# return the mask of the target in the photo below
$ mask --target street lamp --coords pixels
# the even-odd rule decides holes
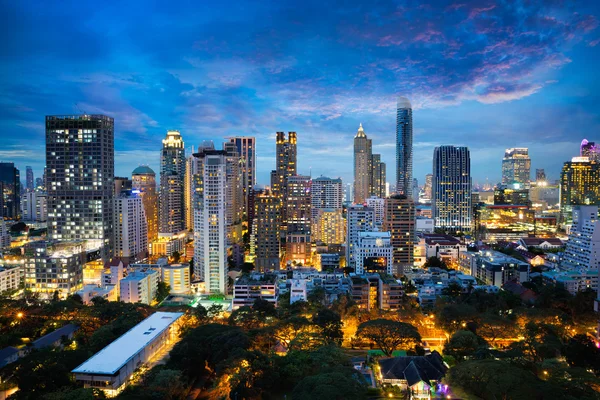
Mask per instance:
[[[21,319],[24,315],[22,312],[18,312],[17,314],[17,318]]]

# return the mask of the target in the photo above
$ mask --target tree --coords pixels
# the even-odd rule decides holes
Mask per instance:
[[[173,252],[171,258],[172,256],[173,262],[178,263],[180,261],[181,255],[178,251],[174,251],[176,252]]]
[[[449,340],[444,347],[444,355],[449,355],[454,357],[458,361],[464,360],[473,355],[485,342],[471,331],[461,330],[455,333]]]
[[[545,359],[557,357],[560,353],[562,347],[562,343],[555,327],[551,325],[543,323],[538,323],[530,321],[525,326],[523,334],[524,339],[521,343],[525,353],[533,362],[540,362]]]
[[[453,281],[448,284],[448,286],[442,289],[442,293],[444,296],[448,296],[452,298],[456,298],[460,296],[462,293],[462,287],[458,283]]]
[[[347,400],[356,400],[365,398],[366,386],[361,378],[355,373],[354,375],[340,372],[329,372],[303,378],[294,388],[292,393],[294,399],[303,400]]]
[[[411,324],[384,319],[377,319],[365,322],[359,325],[357,332],[357,336],[372,341],[383,351],[386,356],[390,357],[397,348],[418,344],[421,340],[421,336],[415,327]]]
[[[469,322],[473,321],[477,316],[475,308],[467,304],[445,304],[436,313],[436,322],[447,332],[451,333],[462,327],[463,323],[466,325]]]
[[[286,348],[290,348],[290,343],[300,334],[311,330],[311,325],[310,321],[306,318],[301,316],[293,316],[285,320],[281,321],[274,326],[274,335],[276,339],[283,344]]]
[[[313,323],[318,326],[321,330],[323,337],[329,342],[335,343],[339,345],[341,344],[343,337],[342,327],[342,323],[340,315],[336,312],[329,309],[322,309],[313,316]]]
[[[158,283],[157,290],[155,296],[155,300],[160,303],[161,302],[169,295],[170,291],[170,286],[166,283],[161,281]]]
[[[593,340],[586,335],[580,334],[569,339],[564,348],[563,352],[567,362],[572,367],[579,367],[593,370],[596,374],[600,374],[600,351],[596,346]]]
[[[433,267],[447,270],[448,269],[444,261],[439,258],[436,256],[432,256],[427,259],[424,265],[424,268],[433,268]]]

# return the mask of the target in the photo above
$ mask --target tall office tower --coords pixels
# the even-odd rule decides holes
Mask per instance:
[[[6,219],[16,220],[20,218],[20,195],[21,191],[20,172],[14,165],[14,163],[4,162],[0,162],[0,207],[2,210],[2,217]]]
[[[206,148],[201,148],[198,153],[193,155],[198,159],[198,168],[194,179],[196,183],[194,197],[194,276],[204,280],[207,293],[227,293],[227,275],[228,271],[227,258],[227,217],[226,213],[227,189],[227,155],[225,151]]]
[[[255,211],[253,233],[253,238],[256,248],[256,260],[255,264],[257,271],[276,270],[280,269],[280,237],[281,215],[281,198],[268,190],[265,190],[255,193],[254,199]]]
[[[276,132],[276,167],[274,179],[271,183],[272,190],[274,194],[286,198],[285,188],[286,182],[288,177],[293,176],[297,174],[297,137],[296,132],[289,132],[287,140],[284,132]]]
[[[530,174],[531,160],[529,156],[527,148],[512,148],[506,149],[502,164],[502,185],[512,185],[517,184],[527,186],[530,184]]]
[[[598,218],[598,206],[574,206],[572,211],[573,215],[573,223],[563,256],[561,262],[561,268],[567,270],[587,270],[598,271],[600,267],[600,221]]]
[[[249,209],[249,197],[256,183],[256,139],[253,137],[234,137],[229,139],[230,142],[235,144],[237,148],[237,151],[240,157],[242,178],[241,179],[241,183],[243,191],[243,212],[246,217]]]
[[[538,185],[547,183],[547,179],[546,174],[544,169],[536,169],[536,181]]]
[[[344,225],[345,221],[343,217],[341,209],[319,209],[316,219],[316,223],[313,227],[315,242],[321,242],[328,245],[337,244],[343,244],[345,240],[345,227]]]
[[[572,207],[578,205],[600,205],[600,163],[594,161],[590,161],[588,157],[573,157],[571,161],[564,164],[561,174],[560,185],[560,196],[561,220],[566,223],[571,219]]]
[[[132,189],[140,192],[147,222],[147,226],[148,238],[147,243],[150,243],[158,237],[158,197],[156,185],[155,173],[149,166],[140,166],[132,171]]]
[[[22,212],[22,218],[24,221],[41,222],[45,222],[47,219],[47,197],[46,193],[39,191],[33,191],[25,193],[21,200]]]
[[[239,247],[242,243],[242,220],[245,206],[244,199],[244,194],[242,184],[242,165],[240,156],[235,143],[227,142],[222,144],[226,155],[226,208],[227,230],[227,241],[229,245],[236,246],[236,264],[241,265],[242,261]]]
[[[343,205],[342,180],[339,178],[330,178],[321,176],[312,180],[311,189],[311,223],[316,226],[319,210],[328,209],[342,210]]]
[[[354,205],[347,208],[346,251],[346,259],[347,265],[351,268],[355,268],[356,262],[355,258],[356,250],[356,246],[358,242],[360,232],[372,232],[375,227],[374,221],[375,219],[375,213],[373,209],[363,205]]]
[[[179,131],[173,130],[168,130],[166,137],[162,142],[163,146],[161,153],[160,187],[159,200],[159,233],[178,233],[185,228],[185,211],[184,190],[185,166],[186,168],[184,142]]]
[[[114,236],[114,255],[121,258],[129,263],[143,259],[148,256],[148,236],[147,221],[142,196],[138,191],[128,190],[123,190],[114,198],[114,212],[113,216]]]
[[[31,166],[26,166],[26,190],[30,192],[34,190],[34,176],[33,171]]]
[[[370,138],[368,140],[361,123],[354,139],[354,198],[353,200],[355,204],[362,204],[371,195],[372,175],[372,142]]]
[[[391,242],[393,249],[393,264],[396,271],[403,273],[408,269],[413,267],[414,258],[415,226],[416,215],[415,214],[415,205],[412,199],[404,195],[393,195],[385,200],[385,214],[383,230],[391,233]]]
[[[285,262],[294,262],[301,265],[305,265],[310,260],[311,252],[311,180],[309,176],[295,175],[287,178],[286,187],[287,196],[284,200],[283,206],[285,210],[286,221],[283,223],[286,228],[286,235]]]
[[[435,148],[433,160],[433,185],[432,213],[435,227],[455,231],[467,231],[471,229],[472,207],[470,165],[470,153],[467,147],[443,146]]]
[[[348,183],[344,185],[343,203],[350,204],[353,202],[353,185],[352,183]]]
[[[381,230],[383,225],[385,213],[385,199],[380,197],[374,196],[370,196],[372,197],[367,198],[365,202],[366,206],[374,210],[374,226]]]
[[[381,154],[372,154],[372,158],[371,162],[372,166],[371,187],[371,191],[370,195],[384,198],[386,191],[386,164],[381,161]]]
[[[413,131],[412,108],[410,101],[404,97],[399,97],[397,102],[396,135],[396,193],[408,196],[412,196],[413,158]]]
[[[43,178],[37,177],[39,178],[35,178],[35,188],[39,190],[44,190],[45,192],[44,182]]]
[[[418,203],[419,201],[420,188],[419,187],[418,180],[415,178],[413,178],[412,193],[411,191],[412,198],[415,203]]]
[[[193,230],[193,208],[194,176],[193,178],[194,172],[193,170],[194,166],[194,148],[192,145],[192,154],[186,158],[186,164],[183,189],[185,209],[184,216],[184,225],[186,230]]]
[[[427,174],[425,178],[425,182],[424,191],[425,198],[431,200],[432,196],[432,183],[433,175],[431,174]]]
[[[56,291],[59,298],[64,299],[82,288],[83,280],[83,266],[86,260],[86,253],[84,241],[67,241],[63,242],[47,241],[36,241],[25,245],[24,250],[25,263],[24,267],[25,275],[25,289],[39,294],[42,299],[52,299]],[[50,178],[55,173],[49,172],[49,183],[57,183]],[[49,166],[50,171],[53,168]]]
[[[592,161],[600,162],[600,146],[596,146],[595,142],[589,142],[586,138],[581,142],[580,151],[580,157],[588,157]]]
[[[124,191],[128,191],[132,190],[132,180],[126,177],[114,177],[114,196],[117,197],[120,193]]]
[[[87,249],[100,249],[102,257],[105,261],[112,256],[112,227],[114,184],[114,119],[103,115],[46,116],[46,147],[48,210],[48,237],[54,240],[85,240]]]

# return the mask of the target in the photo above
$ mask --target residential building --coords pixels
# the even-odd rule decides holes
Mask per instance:
[[[191,280],[190,273],[190,266],[187,262],[182,264],[161,265],[161,281],[169,285],[171,294],[186,294],[190,293],[190,284]]]
[[[238,153],[240,157],[241,173],[241,183],[243,194],[243,212],[246,216],[249,208],[249,197],[256,183],[256,139],[253,137],[234,137],[229,139],[230,142],[235,144]]]
[[[380,197],[382,198],[386,197],[386,164],[381,161],[381,154],[372,154],[371,164],[372,168],[371,179],[371,186],[370,195]]]
[[[525,238],[521,238],[517,243],[525,250],[531,247],[536,248],[543,250],[557,250],[562,249],[565,245],[561,239],[557,238],[550,238],[530,237]]]
[[[147,268],[145,269],[135,270],[131,272],[124,278],[120,280],[119,285],[120,301],[127,303],[137,303],[150,304],[154,301],[158,287],[159,277],[160,276],[159,272],[153,269]]]
[[[418,246],[423,248],[426,259],[433,257],[436,257],[445,262],[450,267],[456,266],[459,262],[461,253],[466,252],[468,247],[457,238],[443,234],[430,233],[428,234],[421,234]]]
[[[572,211],[573,219],[573,223],[563,256],[561,262],[561,269],[566,270],[590,270],[597,274],[597,272],[600,268],[600,221],[598,217],[598,206],[575,206]]]
[[[345,221],[343,217],[341,209],[320,209],[317,215],[316,224],[313,230],[313,236],[316,242],[321,242],[325,244],[343,244],[345,241]]]
[[[501,288],[507,281],[516,281],[520,283],[529,281],[530,266],[526,263],[500,252],[488,250],[479,254],[477,258],[476,268],[471,275],[482,281],[486,285],[493,285]]]
[[[187,231],[182,231],[176,234],[166,233],[159,233],[157,238],[149,244],[150,250],[150,255],[155,256],[159,256],[172,257],[175,252],[181,254],[185,247],[187,236]]]
[[[386,199],[381,197],[371,196],[365,200],[366,206],[374,210],[374,225],[379,229],[383,228],[385,213],[386,203]]]
[[[365,310],[394,309],[400,308],[403,302],[404,290],[402,283],[386,275],[375,274],[353,275],[350,276],[350,294],[359,309]]]
[[[391,236],[391,244],[393,248],[393,264],[396,271],[403,272],[406,268],[413,268],[414,258],[415,230],[415,206],[412,198],[405,195],[393,195],[385,199],[385,214],[383,230],[389,232]]]
[[[343,205],[342,180],[339,178],[330,178],[322,176],[311,180],[311,221],[314,226],[318,223],[317,218],[319,214],[319,210],[327,209],[330,210],[342,210]]]
[[[243,247],[242,230],[242,220],[245,206],[243,196],[241,158],[236,145],[230,142],[226,142],[222,144],[225,155],[226,169],[225,209],[226,221],[226,234],[227,244],[233,248],[239,250],[234,253],[242,255],[240,249]],[[236,265],[241,266],[242,261],[240,256],[237,260],[234,256],[234,261]]]
[[[435,148],[433,162],[433,188],[432,211],[435,227],[450,231],[467,231],[471,230],[472,206],[470,164],[470,154],[467,147],[441,146]]]
[[[571,161],[564,164],[561,174],[560,187],[560,205],[563,223],[571,220],[571,214],[573,206],[580,205],[589,205],[600,206],[600,163],[596,161],[592,161],[587,157],[574,157]]]
[[[390,232],[359,232],[355,250],[355,274],[372,273],[394,274],[393,259],[393,249],[391,241],[392,239]]]
[[[415,232],[418,233],[433,233],[435,228],[433,219],[424,217],[417,217],[415,223]]]
[[[21,190],[20,173],[13,163],[5,162],[0,162],[0,205],[1,217],[12,220],[16,220],[20,219],[20,214],[21,208],[20,204],[21,194]]]
[[[286,139],[284,132],[276,132],[276,169],[272,175],[271,188],[275,196],[281,196],[282,198],[286,198],[286,185],[288,177],[297,175],[297,137],[296,132],[288,132],[288,138]]]
[[[25,188],[27,192],[31,192],[35,190],[34,183],[34,177],[33,170],[31,166],[26,166],[26,188]]]
[[[374,230],[375,213],[373,209],[363,205],[354,205],[347,208],[346,250],[346,258],[347,266],[351,268],[355,268],[355,253],[356,245],[358,241],[360,232],[370,232]]]
[[[23,265],[19,265],[12,267],[0,267],[0,294],[4,293],[8,291],[14,291],[18,290],[23,282],[24,270]]]
[[[432,198],[432,189],[433,175],[431,174],[427,174],[425,178],[424,193],[425,198],[429,200],[433,199]]]
[[[354,139],[354,191],[353,200],[355,204],[363,204],[366,198],[370,197],[371,193],[373,172],[372,159],[372,141],[367,137],[361,123]]]
[[[163,146],[161,151],[160,172],[159,215],[159,232],[175,234],[185,229],[185,213],[184,184],[185,172],[186,166],[184,142],[179,131],[175,130],[168,130],[166,137],[162,142]]]
[[[277,279],[275,275],[265,274],[252,274],[248,275],[242,275],[234,282],[233,290],[232,311],[244,306],[253,306],[255,300],[260,299],[270,302],[275,306],[277,306],[278,298],[278,290]]]
[[[141,196],[147,223],[148,243],[150,243],[158,237],[158,197],[156,184],[155,173],[150,167],[142,165],[133,170],[132,175],[132,189],[138,191],[140,196]]]
[[[410,197],[412,196],[413,178],[413,131],[412,106],[409,100],[404,97],[399,97],[397,104],[396,127],[396,193]]]
[[[109,259],[112,254],[112,228],[114,186],[113,182],[114,172],[114,119],[103,115],[82,115],[46,116],[46,157],[47,169],[46,182],[48,213],[48,239],[64,241],[77,240],[85,240],[87,250],[99,249],[104,260]]]
[[[506,149],[504,157],[502,161],[502,185],[512,185],[516,184],[522,187],[529,187],[530,181],[530,176],[531,160],[529,156],[527,148],[511,148]]]
[[[39,191],[26,191],[21,198],[21,212],[23,220],[29,222],[46,222],[47,218],[47,197],[46,193]]]
[[[90,358],[72,371],[77,382],[82,383],[84,388],[94,388],[102,390],[109,397],[116,397],[128,384],[132,382],[131,377],[140,366],[145,365],[167,346],[177,340],[179,335],[179,319],[184,314],[177,312],[155,312]]]
[[[126,177],[114,177],[114,196],[116,197],[120,195],[122,191],[128,191],[132,190],[132,180]]]
[[[306,302],[308,298],[307,281],[303,279],[290,279],[290,304],[294,304],[295,302],[302,301]]]
[[[84,285],[82,289],[77,292],[82,300],[83,304],[88,305],[93,304],[93,298],[101,298],[107,301],[118,301],[119,298],[118,293],[118,287],[114,285],[103,286],[99,286],[91,284],[87,284],[89,285]]]
[[[305,266],[311,255],[311,182],[309,176],[295,175],[287,178],[286,185],[286,196],[284,200],[285,213],[287,220],[284,224],[287,230],[286,236],[285,257],[285,262],[293,262]]]
[[[596,145],[595,142],[590,142],[586,139],[583,139],[580,146],[580,156],[589,158],[592,161],[600,162],[600,146]]]
[[[252,234],[255,245],[256,267],[257,271],[276,270],[280,269],[280,237],[281,217],[281,198],[268,190],[255,193],[254,200],[255,210],[253,224]]]
[[[129,262],[140,260],[147,257],[148,253],[148,239],[147,222],[142,198],[137,190],[122,190],[118,196],[114,198],[114,217],[113,221],[114,237],[114,255],[123,259]]]

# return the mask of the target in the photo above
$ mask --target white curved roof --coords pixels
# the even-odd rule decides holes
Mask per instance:
[[[412,106],[408,98],[404,97],[398,97],[397,102],[397,108],[412,108]]]

